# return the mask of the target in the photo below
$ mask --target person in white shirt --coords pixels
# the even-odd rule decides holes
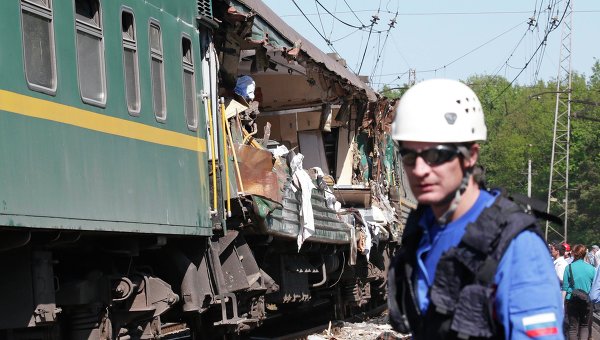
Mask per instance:
[[[562,244],[553,243],[549,245],[549,249],[551,253],[551,255],[554,260],[554,265],[556,273],[560,281],[562,286],[563,281],[563,277],[565,269],[568,263],[564,256],[565,254],[565,246]]]
[[[593,245],[591,248],[591,253],[595,254],[594,255],[594,261],[593,265],[597,268],[599,268],[600,266],[600,247],[597,245]]]

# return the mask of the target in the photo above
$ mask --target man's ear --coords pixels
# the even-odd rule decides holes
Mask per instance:
[[[469,152],[470,156],[467,158],[466,156],[464,159],[464,163],[465,167],[470,168],[472,168],[477,163],[479,156],[480,149],[480,145],[476,143],[473,143],[469,148]]]

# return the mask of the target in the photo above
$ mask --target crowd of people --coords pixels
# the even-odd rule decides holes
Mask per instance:
[[[554,260],[554,267],[559,280],[565,303],[565,333],[569,339],[579,339],[586,340],[591,337],[591,325],[593,314],[594,306],[600,303],[600,247],[594,244],[589,250],[585,245],[579,244],[572,247],[566,242],[560,243],[556,242],[549,244],[549,248],[551,255]],[[578,298],[574,295],[577,290],[579,294]]]

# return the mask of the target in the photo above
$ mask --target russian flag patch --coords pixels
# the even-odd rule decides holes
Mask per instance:
[[[549,335],[556,334],[558,333],[558,329],[556,315],[553,313],[542,313],[523,318],[523,324],[525,331],[526,335],[532,338]]]

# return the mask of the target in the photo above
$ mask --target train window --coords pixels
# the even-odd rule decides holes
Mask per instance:
[[[140,110],[140,98],[139,75],[137,49],[137,44],[133,13],[127,10],[123,10],[122,15],[122,32],[123,54],[123,59],[125,83],[125,88],[127,104],[129,113],[133,115],[139,114]]]
[[[103,50],[103,34],[101,22],[101,12],[100,5],[98,0],[75,0],[75,11],[77,38],[77,63],[80,91],[83,101],[87,103],[102,106],[106,103],[106,85]]]
[[[32,3],[34,3],[41,6],[45,7],[49,7],[50,3],[49,4],[49,0],[27,0],[27,2]]]
[[[84,23],[91,26],[100,28],[101,24],[100,19],[100,9],[98,0],[75,0],[76,6],[76,20],[81,23]]]
[[[182,53],[183,75],[184,101],[184,108],[187,124],[189,129],[195,130],[197,127],[196,103],[195,88],[194,67],[192,53],[192,47],[191,40],[186,37],[182,37]]]
[[[150,39],[151,71],[153,95],[153,106],[155,115],[158,121],[164,121],[166,118],[166,109],[165,86],[164,77],[163,54],[161,32],[159,24],[155,21],[151,21],[149,31]]]
[[[23,51],[25,73],[27,82],[30,88],[34,90],[50,94],[54,94],[56,90],[56,62],[54,46],[53,17],[51,3],[47,0],[23,0],[21,3]]]

